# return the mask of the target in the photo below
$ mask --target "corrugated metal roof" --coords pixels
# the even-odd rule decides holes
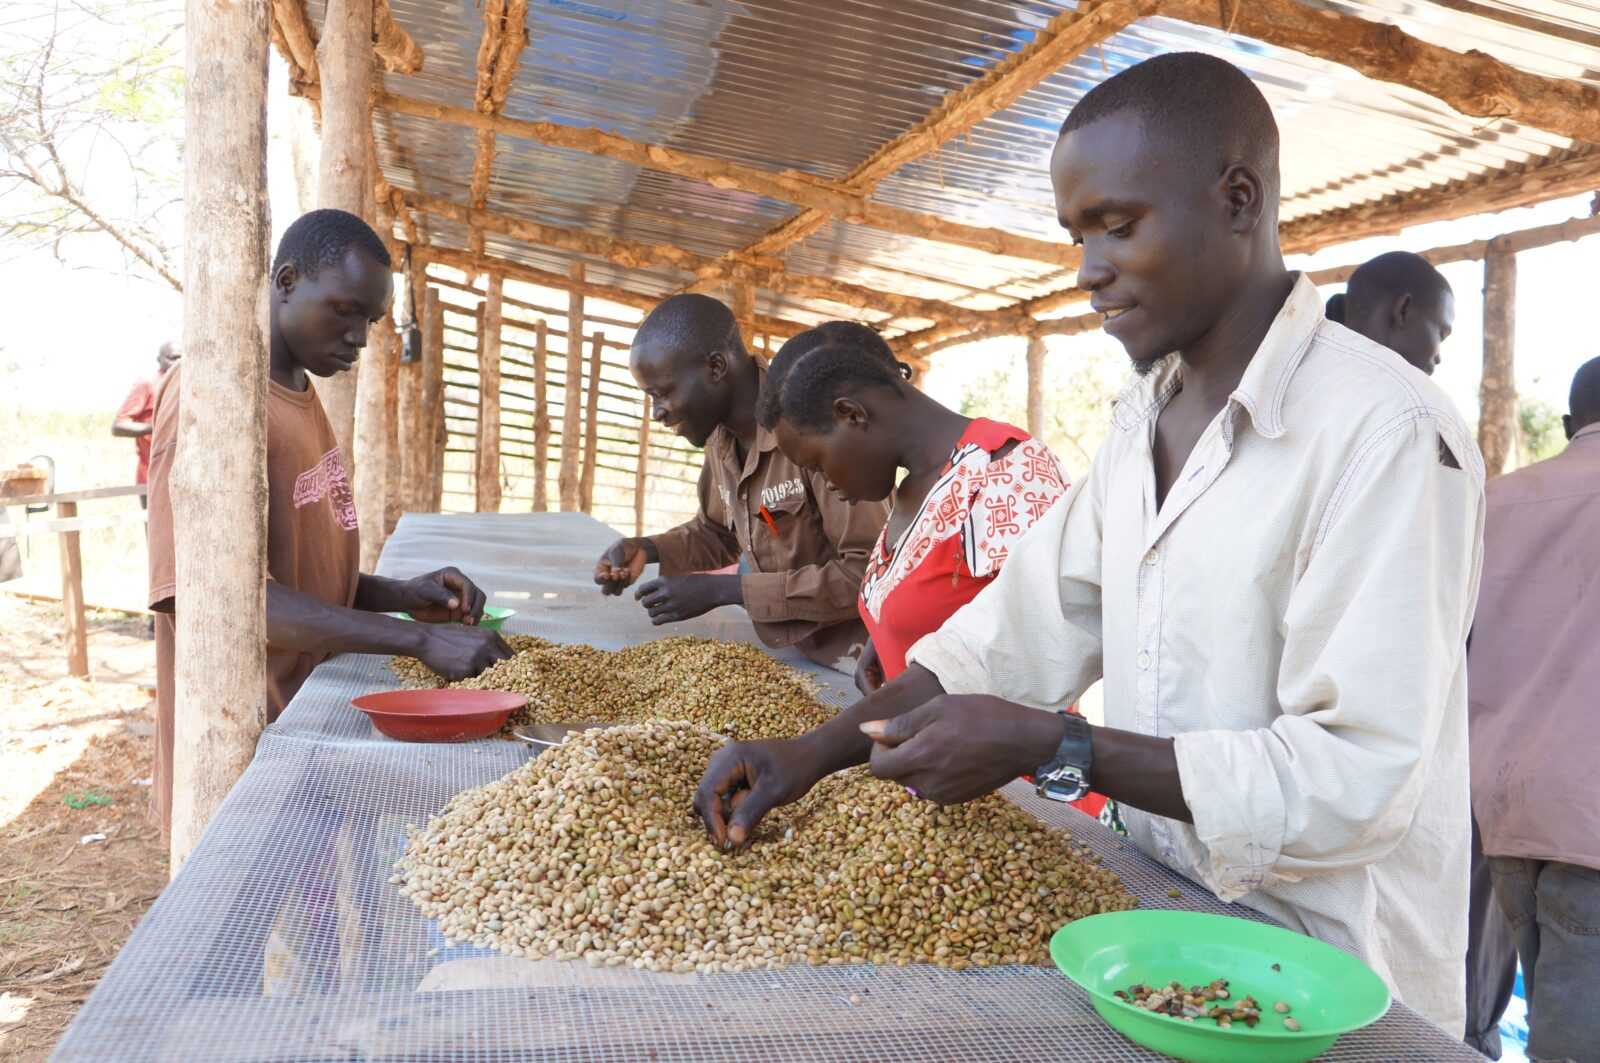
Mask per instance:
[[[890,5],[860,0],[531,0],[528,38],[505,114],[590,128],[773,170],[792,169],[837,179],[926,114],[948,93],[979,78],[1072,4],[1030,0],[906,0]],[[1157,53],[1200,49],[1225,57],[1251,74],[1271,101],[1282,129],[1285,221],[1528,162],[1570,146],[1566,139],[1506,122],[1467,118],[1421,93],[1367,79],[1334,64],[1169,19],[1149,19],[1097,46],[939,152],[904,167],[879,185],[876,200],[959,221],[1060,241],[1046,169],[1056,129],[1072,105],[1099,80]],[[493,211],[634,241],[673,244],[711,258],[747,246],[798,211],[791,205],[589,155],[501,135],[488,200]],[[784,253],[790,270],[988,310],[1067,286],[1072,276],[1050,266],[833,222]],[[1600,82],[1600,0],[1325,0],[1310,4],[1393,24],[1424,40],[1460,50],[1474,47],[1538,74]],[[388,91],[470,108],[483,18],[476,3],[391,0],[394,16],[427,52],[419,75],[385,75]],[[385,176],[396,187],[462,202],[468,200],[476,138],[463,127],[396,114],[380,117],[380,157]],[[590,260],[590,278],[663,296],[691,279],[673,270],[629,271]],[[560,273],[574,256],[488,234],[489,253]],[[465,227],[428,217],[428,238],[446,246],[467,247]],[[761,310],[810,321],[790,296],[762,296]],[[320,25],[323,0],[310,0],[307,14]]]

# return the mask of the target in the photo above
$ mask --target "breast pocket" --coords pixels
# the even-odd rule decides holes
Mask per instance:
[[[810,528],[807,501],[803,494],[792,496],[765,506],[756,505],[750,519],[752,553],[759,570],[765,572],[785,571],[796,566],[796,555],[807,550],[809,541],[814,537]]]

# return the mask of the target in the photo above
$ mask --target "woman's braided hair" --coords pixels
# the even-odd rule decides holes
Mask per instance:
[[[901,394],[901,385],[912,377],[911,366],[896,359],[887,342],[873,328],[854,322],[831,320],[797,335],[783,345],[770,364],[757,407],[757,421],[770,432],[781,418],[800,428],[823,431],[833,424],[832,403],[837,399],[862,387],[883,386]]]

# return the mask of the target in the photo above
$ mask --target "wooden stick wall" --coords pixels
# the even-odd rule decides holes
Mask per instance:
[[[686,520],[694,511],[701,455],[673,434],[650,432],[646,405],[627,368],[628,346],[639,317],[605,317],[583,302],[585,332],[574,333],[558,305],[564,292],[542,300],[517,299],[502,287],[498,400],[500,409],[498,453],[493,459],[479,448],[479,439],[494,439],[480,428],[482,374],[480,359],[491,343],[481,332],[488,292],[435,270],[429,275],[427,301],[437,302],[442,320],[441,392],[445,441],[441,474],[441,508],[444,512],[481,511],[490,495],[479,486],[480,468],[499,469],[500,512],[524,512],[563,508],[579,509],[622,530],[658,530]],[[572,506],[560,506],[554,489],[564,470],[571,469]]]

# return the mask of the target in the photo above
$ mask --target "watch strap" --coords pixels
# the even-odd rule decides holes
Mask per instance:
[[[1082,717],[1069,713],[1061,713],[1066,726],[1063,736],[1052,758],[1036,771],[1034,777],[1036,790],[1040,796],[1058,800],[1076,800],[1088,792],[1092,757],[1092,744],[1089,724]]]

